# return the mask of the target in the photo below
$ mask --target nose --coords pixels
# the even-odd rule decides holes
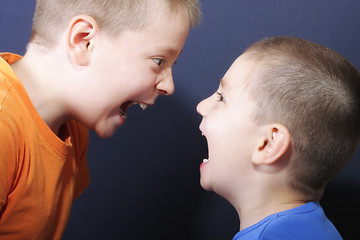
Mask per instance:
[[[197,105],[196,109],[198,113],[204,117],[208,112],[210,108],[209,99],[211,97],[209,97],[203,100]]]
[[[169,95],[173,94],[175,89],[173,80],[172,69],[170,68],[165,71],[163,71],[159,78],[160,79],[157,84],[156,87],[157,92],[161,95]]]

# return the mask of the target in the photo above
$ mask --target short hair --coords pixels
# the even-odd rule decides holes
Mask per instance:
[[[254,73],[247,83],[258,107],[255,117],[256,121],[264,124],[279,123],[288,128],[291,136],[291,149],[289,182],[292,187],[310,196],[315,200],[320,200],[326,185],[352,158],[359,144],[360,130],[360,73],[351,63],[338,53],[321,45],[297,37],[270,37],[255,43],[246,50],[245,55],[250,57],[256,65]]]
[[[85,14],[93,17],[101,29],[115,35],[125,29],[136,29],[145,25],[151,16],[153,10],[157,9],[153,7],[161,5],[170,13],[180,11],[189,22],[190,26],[194,26],[201,20],[201,15],[200,6],[198,0],[108,0],[104,1],[96,0],[36,0],[36,5],[33,22],[32,32],[30,42],[45,46],[52,46],[58,37],[60,31],[64,29],[71,19],[76,16],[81,14]]]

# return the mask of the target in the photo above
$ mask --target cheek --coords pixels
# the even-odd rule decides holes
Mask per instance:
[[[235,128],[234,130],[233,124],[231,120],[231,116],[227,116],[226,114],[220,113],[215,115],[209,116],[206,120],[206,135],[211,141],[222,146],[226,146],[233,141],[234,137],[238,134],[234,132]]]
[[[209,157],[219,159],[234,159],[239,157],[239,156],[244,154],[244,147],[248,139],[246,137],[242,129],[240,129],[230,121],[222,121],[219,119],[214,119],[214,122],[207,125],[207,129],[206,135],[208,142]]]
[[[241,153],[238,142],[234,141],[229,138],[229,136],[223,136],[225,137],[221,139],[219,138],[214,141],[209,141],[208,143],[209,159],[215,164],[223,164],[223,162],[227,162],[232,160],[238,158],[239,154]]]
[[[138,69],[134,71],[132,75],[128,76],[127,87],[127,88],[132,89],[137,92],[140,93],[148,91],[154,89],[157,80],[157,76],[158,76],[155,72],[150,69],[146,68],[141,68],[143,69]]]
[[[112,99],[124,98],[129,100],[134,97],[138,97],[140,95],[147,95],[152,96],[154,86],[156,82],[157,76],[154,72],[147,69],[141,68],[134,69],[129,69],[125,71],[114,71],[110,74],[110,78],[104,80],[103,89],[105,86],[107,90]]]

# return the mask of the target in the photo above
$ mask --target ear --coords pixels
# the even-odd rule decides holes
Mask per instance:
[[[268,165],[276,163],[281,157],[285,155],[290,145],[290,134],[287,128],[280,124],[273,124],[264,126],[264,136],[259,142],[256,150],[252,158],[252,162],[257,165]]]
[[[99,31],[99,28],[95,20],[91,17],[87,15],[80,15],[73,18],[70,23],[68,30],[67,41],[67,47],[69,55],[72,61],[77,65],[82,66],[86,66],[89,62],[92,51],[94,47],[94,38]]]

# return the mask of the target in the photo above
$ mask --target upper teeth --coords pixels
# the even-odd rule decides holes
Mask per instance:
[[[135,104],[139,104],[140,108],[143,110],[144,110],[149,106],[143,103],[135,102],[132,103]]]
[[[144,110],[149,106],[143,103],[139,103],[139,105],[143,111]]]
[[[209,162],[208,161],[208,159],[203,159],[203,163]]]

